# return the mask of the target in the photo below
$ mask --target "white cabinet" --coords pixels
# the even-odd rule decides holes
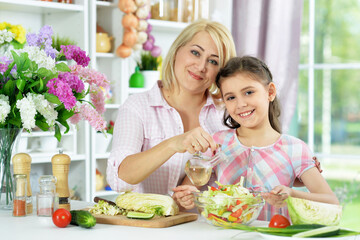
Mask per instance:
[[[54,145],[43,145],[51,142],[46,138],[55,139],[53,132],[32,131],[31,133],[24,132],[21,136],[20,147],[21,151],[29,153],[32,158],[31,183],[34,196],[38,190],[38,180],[41,175],[52,174],[51,159],[53,155],[57,154],[60,148],[63,149],[64,153],[69,155],[71,159],[69,178],[69,189],[76,189],[76,192],[81,199],[88,201],[90,194],[90,176],[89,171],[90,167],[89,138],[89,128],[88,124],[82,123],[75,127],[71,125],[71,130],[66,134],[62,136],[61,142]],[[80,47],[88,52],[89,48],[89,42],[88,38],[89,32],[88,0],[76,0],[74,4],[64,4],[55,2],[50,2],[26,0],[0,0],[0,22],[5,21],[14,24],[21,24],[27,31],[36,32],[44,25],[51,25],[55,33],[63,37],[67,37],[75,41]]]

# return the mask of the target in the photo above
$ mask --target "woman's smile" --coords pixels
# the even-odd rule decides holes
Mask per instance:
[[[188,71],[189,75],[193,78],[197,80],[201,80],[204,78],[196,74],[191,71]]]

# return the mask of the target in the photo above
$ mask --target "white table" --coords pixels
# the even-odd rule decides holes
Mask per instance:
[[[128,239],[135,240],[139,239],[148,240],[152,239],[160,240],[164,239],[175,240],[209,240],[218,239],[220,240],[227,239],[295,239],[261,234],[252,232],[248,232],[232,229],[224,229],[210,225],[205,222],[200,218],[196,221],[182,224],[166,228],[145,228],[115,225],[99,224],[90,229],[86,229],[76,226],[70,225],[65,228],[59,228],[54,225],[50,217],[37,217],[35,212],[31,215],[24,217],[12,217],[12,211],[0,210],[0,232],[1,240],[33,239],[40,240],[70,240],[74,239],[79,240],[124,240]],[[72,210],[77,209],[82,209],[92,205],[92,204],[80,201],[72,201],[71,206]],[[266,226],[268,222],[258,221],[253,224],[259,226]],[[360,237],[348,237],[346,238],[335,238],[337,239],[360,240]]]

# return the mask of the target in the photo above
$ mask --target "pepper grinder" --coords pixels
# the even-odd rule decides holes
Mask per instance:
[[[68,210],[69,212],[70,210],[70,203],[69,199],[70,193],[68,185],[68,179],[69,167],[71,160],[69,156],[65,154],[64,155],[61,149],[58,154],[54,155],[52,158],[52,166],[53,176],[55,176],[57,180],[56,185],[56,193],[58,194],[59,198],[59,208],[63,208]]]
[[[27,187],[26,206],[26,211],[28,215],[33,213],[33,211],[32,194],[30,182],[31,161],[32,160],[29,154],[23,153],[19,153],[15,155],[14,155],[12,159],[13,167],[13,173],[16,174],[23,174],[27,176]]]

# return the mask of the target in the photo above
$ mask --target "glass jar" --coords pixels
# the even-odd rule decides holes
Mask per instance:
[[[26,208],[27,188],[27,175],[25,174],[14,174],[13,176],[14,180],[13,189],[14,193],[13,196],[13,216],[15,217],[26,216]]]
[[[185,166],[185,172],[186,174],[189,178],[192,183],[196,186],[202,186],[206,184],[209,180],[211,176],[213,167],[214,167],[219,164],[219,163],[227,160],[225,153],[222,151],[218,151],[214,156],[210,157],[203,155],[199,152],[195,154],[194,154],[192,158],[188,160]]]
[[[41,176],[39,180],[39,184],[40,190],[36,197],[37,207],[37,215],[39,216],[50,217],[57,208],[57,204],[56,183],[56,177],[55,177],[51,175],[43,175],[45,176]]]

